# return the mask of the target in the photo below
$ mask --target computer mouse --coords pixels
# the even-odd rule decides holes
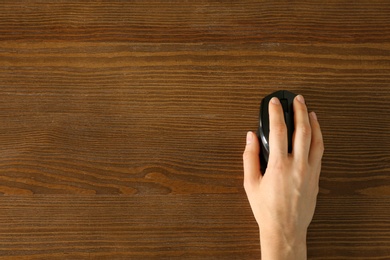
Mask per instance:
[[[257,134],[259,140],[260,146],[260,158],[261,172],[264,174],[267,167],[268,160],[270,151],[269,146],[269,118],[268,107],[270,100],[274,97],[278,97],[282,105],[284,113],[284,117],[286,124],[287,128],[288,140],[288,152],[291,153],[292,149],[292,138],[294,130],[294,122],[293,101],[296,95],[296,94],[286,90],[281,90],[273,93],[267,96],[262,99],[260,107],[259,120],[259,126]]]

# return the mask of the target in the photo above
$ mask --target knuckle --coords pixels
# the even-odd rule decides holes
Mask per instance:
[[[324,144],[322,141],[318,143],[318,149],[320,150],[322,155],[323,155],[325,150]]]
[[[319,140],[316,140],[314,143],[314,149],[317,149],[320,153],[322,156],[325,150],[324,144],[322,139]]]
[[[279,160],[274,160],[270,161],[270,164],[269,162],[268,168],[272,169],[272,171],[281,172],[285,172],[285,167],[286,169],[285,162],[283,160],[277,159]]]
[[[246,161],[250,159],[252,155],[252,152],[247,150],[243,152],[243,161]]]
[[[310,137],[311,136],[311,132],[312,132],[311,128],[309,124],[301,124],[303,125],[299,126],[299,129],[302,135],[302,136],[306,137]]]
[[[300,173],[304,174],[308,172],[308,163],[304,161],[299,161],[297,164],[297,169]]]
[[[270,130],[271,133],[272,131],[275,135],[280,136],[285,136],[287,133],[287,129],[285,124],[284,122],[282,123],[277,123],[273,124]]]
[[[246,179],[248,178],[244,178],[243,185],[244,188],[247,193],[251,190],[250,186],[251,186],[248,180]]]
[[[319,193],[319,188],[318,184],[315,188],[314,193],[316,199]]]

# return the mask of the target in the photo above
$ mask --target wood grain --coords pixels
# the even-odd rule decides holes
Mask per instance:
[[[153,43],[191,42],[195,43],[214,42],[226,44],[237,42],[322,43],[388,43],[390,39],[390,7],[387,1],[367,1],[361,0],[352,2],[330,1],[313,3],[312,1],[296,1],[296,3],[268,1],[191,1],[182,3],[181,1],[132,1],[128,3],[121,1],[100,1],[94,4],[81,1],[29,1],[24,4],[9,0],[2,7],[2,12],[5,16],[1,19],[0,40],[31,41],[115,41]]]
[[[195,195],[169,196],[159,195],[122,197],[114,196],[70,196],[3,197],[1,201],[2,213],[0,217],[0,240],[1,244],[0,255],[5,259],[89,259],[136,259],[141,258],[178,259],[256,259],[259,254],[258,232],[255,222],[244,194],[232,195],[223,195]],[[308,259],[385,259],[389,252],[390,242],[390,222],[388,216],[390,202],[389,198],[367,198],[345,197],[329,198],[319,197],[316,214],[309,231],[308,242]]]
[[[325,142],[318,208],[310,230],[308,243],[310,259],[388,259],[390,252],[389,205],[390,189],[390,4],[386,1],[360,1],[353,2],[271,1],[95,1],[2,1],[0,8],[0,195],[0,258],[5,259],[252,259],[259,257],[258,233],[242,188],[242,154],[247,130],[257,130],[259,104],[262,97],[276,90],[285,89],[304,95],[310,110],[317,111]]]
[[[44,48],[35,42],[26,49],[24,44],[2,43],[4,66],[0,70],[0,79],[3,83],[0,109],[2,138],[1,143],[3,194],[30,194],[107,194],[228,193],[237,193],[242,181],[241,155],[246,130],[257,130],[259,103],[262,97],[273,90],[283,88],[304,94],[310,108],[316,111],[321,121],[326,149],[322,178],[323,192],[335,195],[365,194],[372,195],[390,194],[389,173],[390,88],[385,84],[389,82],[390,63],[389,59],[390,45],[365,47],[353,45],[345,54],[343,45],[314,47],[282,45],[270,48],[252,45],[233,45],[221,49],[215,45],[192,45],[179,48],[180,45],[144,46],[137,44],[45,44]],[[356,57],[360,58],[360,65],[356,65]]]

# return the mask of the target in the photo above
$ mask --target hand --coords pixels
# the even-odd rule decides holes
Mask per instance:
[[[320,127],[314,112],[308,113],[303,97],[299,95],[293,101],[295,131],[293,135],[292,154],[288,153],[287,131],[284,119],[283,111],[278,98],[273,98],[269,104],[270,130],[269,140],[270,150],[268,165],[264,176],[260,173],[259,150],[259,141],[254,133],[248,131],[246,148],[243,154],[244,174],[244,187],[255,218],[259,226],[262,252],[262,259],[270,260],[277,259],[306,259],[306,237],[307,229],[313,217],[319,188],[319,179],[321,168],[321,161],[324,149],[323,141]]]

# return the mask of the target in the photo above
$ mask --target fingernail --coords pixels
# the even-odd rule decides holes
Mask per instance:
[[[312,112],[310,113],[312,118],[317,121],[317,119],[318,121],[317,116],[315,112]]]
[[[280,103],[279,99],[277,97],[273,97],[271,100],[272,103],[276,105],[279,105]]]
[[[305,104],[305,103],[304,99],[302,95],[298,95],[297,98],[297,100],[303,104]]]
[[[253,138],[252,132],[250,131],[247,132],[246,140],[246,144],[250,144],[252,142]]]

